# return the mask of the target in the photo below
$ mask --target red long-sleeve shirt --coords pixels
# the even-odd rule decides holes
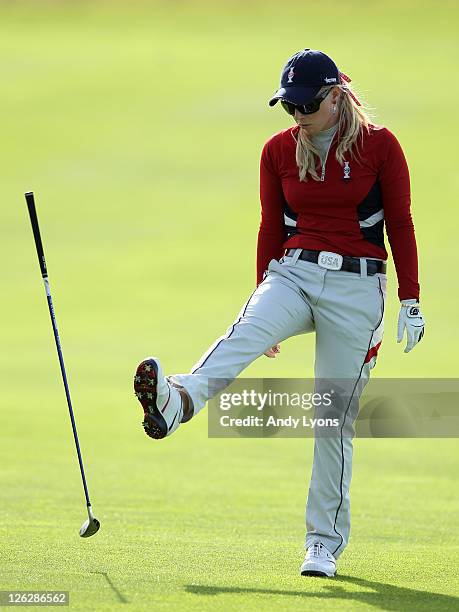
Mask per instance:
[[[270,259],[280,259],[285,248],[299,248],[330,251],[349,256],[388,259],[384,241],[384,224],[394,260],[398,281],[398,295],[400,299],[419,298],[417,250],[414,229],[410,209],[410,183],[408,167],[401,147],[395,136],[385,127],[371,125],[369,131],[363,130],[362,139],[358,139],[360,156],[352,158],[348,152],[345,156],[345,163],[341,166],[335,158],[338,134],[333,137],[325,164],[325,174],[319,166],[318,174],[323,176],[323,180],[315,181],[308,175],[308,182],[300,182],[295,156],[298,126],[281,131],[270,138],[263,148],[260,167],[261,221],[258,236],[257,263],[257,284],[261,281]]]

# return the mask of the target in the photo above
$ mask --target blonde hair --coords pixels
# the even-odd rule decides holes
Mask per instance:
[[[345,155],[348,151],[351,159],[358,155],[358,137],[363,138],[363,130],[368,130],[372,119],[369,107],[359,99],[361,106],[358,105],[352,96],[355,95],[347,83],[338,85],[326,86],[319,91],[318,95],[337,87],[342,91],[338,103],[338,144],[336,152],[336,160],[343,165]],[[317,162],[320,157],[318,149],[314,145],[311,138],[301,128],[298,133],[296,151],[296,160],[299,171],[299,179],[305,183],[308,179],[308,173],[315,181],[321,181],[316,168]]]

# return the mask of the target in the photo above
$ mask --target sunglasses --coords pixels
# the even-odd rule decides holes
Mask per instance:
[[[294,104],[285,100],[281,100],[281,105],[287,113],[293,116],[295,115],[295,110],[297,110],[302,114],[306,115],[316,113],[319,109],[322,101],[325,99],[332,89],[330,89],[325,92],[319,96],[315,98],[310,102],[304,105]]]

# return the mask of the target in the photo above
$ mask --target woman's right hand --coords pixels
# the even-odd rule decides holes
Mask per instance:
[[[278,353],[280,353],[280,344],[277,344],[275,345],[263,354],[270,358],[275,358]]]

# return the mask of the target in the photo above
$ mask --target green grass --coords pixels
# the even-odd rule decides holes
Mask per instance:
[[[142,434],[140,411],[132,395],[131,377],[138,359],[152,352],[162,357],[168,373],[186,371],[231,321],[253,288],[255,244],[259,215],[257,175],[260,149],[269,135],[289,124],[286,114],[266,106],[288,54],[305,46],[322,48],[337,59],[377,111],[377,119],[396,132],[407,154],[413,182],[413,213],[419,247],[422,303],[428,326],[423,343],[407,356],[395,341],[398,306],[394,271],[391,263],[385,341],[374,376],[456,377],[458,333],[454,318],[459,302],[455,279],[458,193],[454,112],[458,8],[455,2],[386,2],[366,4],[354,1],[319,4],[264,2],[0,3],[0,71],[2,75],[2,182],[1,235],[3,286],[0,366],[2,409],[0,453],[1,500],[0,507],[1,552],[0,589],[69,589],[72,608],[84,610],[239,610],[302,609],[309,604],[323,610],[451,610],[459,608],[457,581],[458,449],[457,440],[356,440],[352,493],[353,524],[351,543],[339,562],[339,577],[329,582],[298,577],[304,533],[303,512],[313,452],[310,440],[208,440],[205,411],[170,439],[156,445]],[[23,193],[35,189],[56,311],[95,511],[103,524],[99,534],[86,542],[76,533],[85,515],[64,396]],[[312,376],[314,338],[304,337],[286,342],[279,360],[257,359],[245,376]]]

